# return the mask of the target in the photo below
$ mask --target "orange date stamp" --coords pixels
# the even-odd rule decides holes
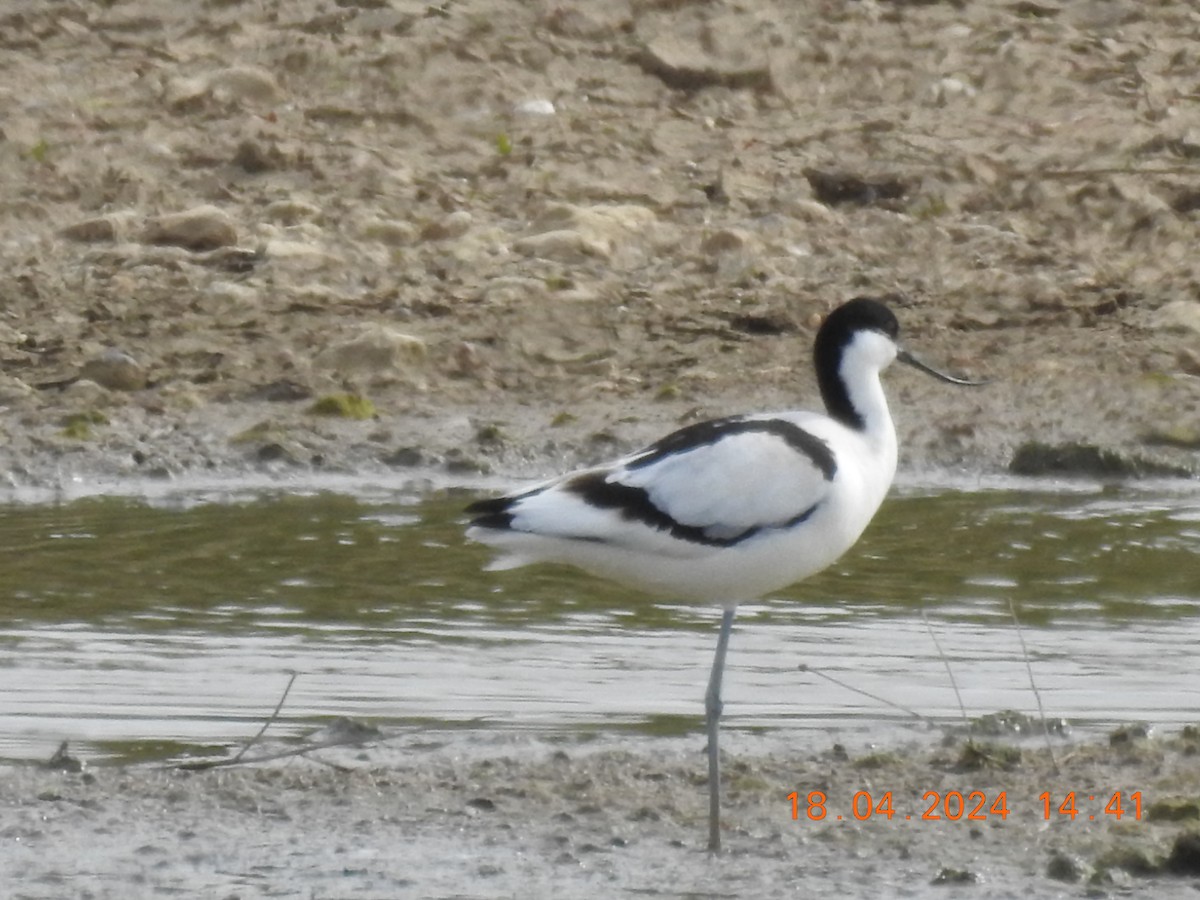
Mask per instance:
[[[831,803],[825,791],[815,790],[802,794],[796,790],[786,796],[791,805],[791,818],[796,821],[865,821],[876,818],[905,821],[970,821],[1007,820],[1009,815],[1040,816],[1044,820],[1118,821],[1127,816],[1136,821],[1142,818],[1142,791],[1103,793],[1099,794],[1076,791],[1042,792],[1035,801],[1010,807],[1007,791],[925,791],[919,803],[907,811],[898,807],[891,791],[873,793],[863,790],[856,792],[842,809]]]

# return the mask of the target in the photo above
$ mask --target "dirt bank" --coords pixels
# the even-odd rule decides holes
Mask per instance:
[[[134,1],[96,6],[6,4],[0,8],[0,297],[0,461],[14,483],[51,483],[78,473],[170,475],[184,471],[439,465],[530,473],[609,454],[700,416],[816,403],[807,346],[820,315],[850,295],[893,295],[913,348],[961,372],[997,379],[986,391],[958,391],[906,372],[889,376],[907,467],[998,471],[1028,439],[1091,443],[1195,466],[1200,397],[1200,265],[1195,254],[1200,105],[1196,102],[1197,12],[1187,3],[661,3],[381,2],[215,3],[192,7]],[[327,398],[345,392],[371,401],[350,407]]]

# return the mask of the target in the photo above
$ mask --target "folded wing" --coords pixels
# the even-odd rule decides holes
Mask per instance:
[[[473,504],[467,511],[478,513],[473,536],[488,541],[487,532],[500,531],[576,541],[597,541],[661,554],[697,556],[751,539],[767,530],[790,527],[807,519],[826,496],[837,469],[829,446],[794,422],[782,418],[740,417],[702,423],[677,431],[639,453],[610,466],[579,472],[523,493]]]

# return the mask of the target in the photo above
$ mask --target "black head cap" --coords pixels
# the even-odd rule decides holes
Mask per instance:
[[[876,331],[894,340],[899,336],[899,321],[885,304],[875,299],[860,297],[846,302],[831,312],[819,328],[814,344],[814,361],[821,394],[829,414],[850,427],[863,428],[863,419],[850,401],[840,373],[843,352],[857,333],[864,331]]]
[[[866,330],[878,331],[894,340],[899,335],[899,322],[889,308],[881,301],[865,297],[859,297],[851,300],[838,307],[827,316],[817,334],[816,343],[818,351],[822,344],[836,344],[848,342],[855,332]]]

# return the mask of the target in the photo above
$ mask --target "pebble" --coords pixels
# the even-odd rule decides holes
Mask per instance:
[[[555,204],[544,211],[533,223],[530,234],[513,242],[513,251],[529,256],[566,261],[578,261],[587,257],[608,259],[622,246],[629,243],[658,219],[650,208],[632,204],[601,205],[585,207],[568,204]]]
[[[89,381],[109,390],[122,391],[135,391],[144,388],[147,380],[145,371],[141,365],[127,353],[111,347],[98,356],[88,360],[81,368],[76,386],[82,381]]]
[[[1151,323],[1153,327],[1174,331],[1193,332],[1200,332],[1200,301],[1185,299],[1180,299],[1169,302],[1160,308],[1151,315]]]
[[[232,159],[233,163],[249,174],[260,174],[281,169],[286,165],[286,158],[276,142],[264,142],[246,139],[239,144]]]
[[[930,89],[930,96],[935,105],[942,106],[956,98],[972,98],[976,96],[977,92],[973,86],[963,80],[952,77],[943,77],[933,84]]]
[[[88,378],[81,378],[74,381],[63,389],[63,398],[68,401],[70,408],[79,409],[95,409],[111,405],[113,396],[109,389]]]
[[[7,406],[18,402],[26,398],[36,395],[37,391],[21,379],[0,374],[0,406]]]
[[[721,229],[709,235],[703,239],[700,245],[700,252],[706,256],[713,256],[745,250],[750,242],[751,237],[747,232],[737,229]]]
[[[577,262],[589,257],[607,259],[611,254],[609,246],[602,242],[591,240],[579,232],[571,229],[559,229],[538,234],[519,239],[513,243],[512,248],[515,252],[532,257],[569,262]]]
[[[1177,836],[1168,857],[1165,861],[1164,868],[1174,875],[1194,877],[1200,875],[1200,834],[1193,832],[1186,832]]]
[[[360,327],[356,333],[332,345],[317,355],[314,363],[319,369],[346,374],[359,374],[378,379],[407,378],[425,367],[428,356],[428,348],[425,342],[420,338],[380,324],[367,324]]]
[[[235,66],[212,73],[206,78],[205,89],[217,100],[223,102],[233,101],[268,104],[278,102],[282,96],[282,92],[276,79],[270,72],[260,66],[245,65]]]
[[[395,247],[411,245],[418,239],[417,229],[410,223],[402,220],[388,219],[371,219],[363,226],[362,236],[369,240],[374,240],[386,245]]]
[[[670,87],[683,90],[695,90],[708,87],[719,86],[735,89],[753,89],[766,90],[772,88],[772,78],[767,53],[732,55],[708,53],[699,44],[669,32],[648,42],[636,56],[636,61],[646,71],[658,77]]]
[[[1076,857],[1060,852],[1054,852],[1046,866],[1046,876],[1054,880],[1069,883],[1079,882],[1087,872],[1087,868],[1081,860]]]
[[[203,205],[185,211],[163,215],[150,220],[140,238],[144,244],[177,246],[194,251],[204,251],[235,245],[238,239],[237,228],[231,216],[220,208],[210,205]]]
[[[3,322],[0,322],[0,344],[19,345],[23,344],[28,340],[28,335],[24,332],[18,330]]]
[[[530,98],[515,105],[514,110],[517,114],[548,117],[556,115],[556,109],[554,105],[550,100],[542,98]]]
[[[72,240],[86,243],[111,242],[124,239],[130,232],[135,214],[128,211],[84,219],[66,226],[59,231],[60,236]]]
[[[812,224],[827,224],[838,220],[838,213],[826,205],[816,200],[804,197],[790,196],[782,200],[783,212],[795,219]]]
[[[255,307],[258,299],[258,292],[255,288],[248,285],[231,281],[222,280],[212,282],[204,291],[205,295],[211,299],[216,307],[226,312],[234,309],[243,310]]]
[[[1189,348],[1183,348],[1178,353],[1176,359],[1181,371],[1187,375],[1200,376],[1200,352]]]
[[[420,238],[427,241],[439,241],[448,240],[463,236],[470,228],[473,222],[473,216],[466,210],[457,210],[436,221],[429,223],[421,229]]]
[[[554,34],[580,39],[595,40],[612,36],[617,30],[619,26],[616,20],[619,15],[619,4],[612,7],[590,7],[577,8],[564,5],[553,5],[543,18],[543,24]]]
[[[267,205],[263,212],[264,218],[268,221],[274,222],[287,226],[294,225],[300,222],[317,218],[321,211],[317,205],[304,201],[293,199],[276,200]]]

